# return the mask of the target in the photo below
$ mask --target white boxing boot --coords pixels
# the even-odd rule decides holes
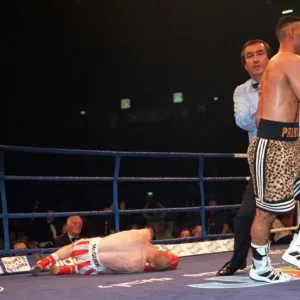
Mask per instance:
[[[253,265],[250,270],[249,277],[256,281],[261,281],[271,283],[277,283],[290,281],[292,280],[292,276],[280,272],[274,269],[271,264],[271,260],[269,256],[269,244],[262,246],[255,245],[251,243],[253,260]]]
[[[300,235],[298,234],[294,234],[294,236],[289,247],[285,252],[282,257],[283,260],[289,264],[297,268],[298,269],[300,269]]]

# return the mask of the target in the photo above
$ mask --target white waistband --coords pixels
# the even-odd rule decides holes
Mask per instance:
[[[96,237],[98,238],[92,238],[90,241],[88,248],[90,259],[91,264],[93,267],[97,272],[101,272],[105,270],[106,269],[102,264],[99,258],[98,252],[99,244],[99,243],[102,238]]]

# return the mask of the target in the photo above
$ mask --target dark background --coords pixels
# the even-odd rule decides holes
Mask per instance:
[[[232,95],[235,87],[247,80],[248,76],[240,62],[241,47],[247,40],[257,38],[266,40],[276,53],[278,46],[275,36],[275,27],[283,9],[293,8],[295,16],[300,14],[300,2],[290,0],[232,0],[228,1],[220,0],[65,0],[19,1],[10,0],[3,3],[1,8],[3,21],[2,52],[1,122],[0,143],[7,145],[107,150],[146,151],[245,153],[248,145],[248,135],[236,126],[234,121]],[[39,200],[37,211],[52,207],[57,210],[101,209],[112,202],[112,185],[108,183],[7,182],[7,194],[10,211],[31,211]],[[21,175],[113,176],[114,162],[112,158],[19,154],[6,154],[6,175]],[[199,203],[199,191],[197,184],[125,183],[120,185],[120,200],[125,199],[128,207],[143,207],[147,199],[146,193],[152,190],[155,198],[169,206]],[[124,159],[121,163],[121,176],[198,176],[198,160],[168,159]],[[206,159],[205,176],[245,176],[249,174],[246,159],[230,160]],[[240,203],[245,183],[207,183],[206,192],[213,192],[219,204]],[[185,101],[180,104],[172,103],[173,92],[183,92]],[[121,98],[131,98],[131,109],[120,110]]]

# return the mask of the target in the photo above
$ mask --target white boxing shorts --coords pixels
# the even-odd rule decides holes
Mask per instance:
[[[103,273],[106,269],[101,263],[98,256],[98,247],[99,243],[102,238],[96,237],[98,238],[82,239],[75,242],[73,246],[72,255],[76,260],[77,270],[80,274],[87,275],[92,275],[99,274]]]

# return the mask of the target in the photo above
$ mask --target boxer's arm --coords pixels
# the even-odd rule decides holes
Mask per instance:
[[[150,247],[156,250],[161,250],[163,249],[159,246],[154,245],[150,243]]]
[[[150,264],[150,263],[146,262],[144,269],[144,271],[151,271],[156,269]]]
[[[257,128],[259,127],[259,125],[261,117],[261,104],[262,102],[260,98],[258,104],[258,108],[255,118],[255,120]]]
[[[177,268],[178,264],[178,256],[171,252],[167,252],[167,254],[170,258],[170,264],[168,269],[172,270]]]
[[[172,253],[167,251],[168,252],[166,252],[170,259],[170,264],[168,268],[168,270],[172,270],[177,268],[178,264],[178,256]],[[151,271],[156,269],[151,265],[151,264],[147,262],[144,268],[144,271]]]
[[[290,58],[287,60],[282,62],[285,64],[285,73],[289,81],[291,87],[293,91],[299,102],[300,102],[300,57],[292,54],[288,56]]]

